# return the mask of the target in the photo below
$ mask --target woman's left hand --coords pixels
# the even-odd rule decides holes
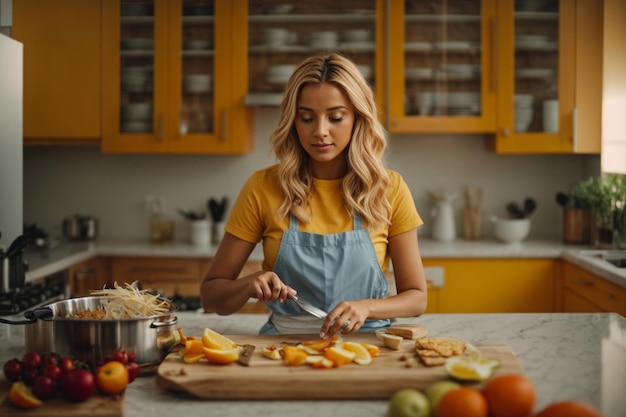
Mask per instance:
[[[357,301],[342,301],[328,314],[320,330],[320,337],[326,339],[331,337],[337,333],[347,334],[355,332],[359,330],[367,318],[369,310],[364,299]]]

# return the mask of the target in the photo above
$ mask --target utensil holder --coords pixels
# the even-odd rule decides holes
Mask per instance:
[[[189,222],[190,234],[190,241],[192,245],[199,246],[209,246],[210,242],[210,224],[208,220],[197,220]]]

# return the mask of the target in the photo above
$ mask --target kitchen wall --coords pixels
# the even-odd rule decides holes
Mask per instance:
[[[176,221],[176,240],[185,241],[189,237],[184,220],[175,209],[204,210],[209,197],[228,196],[231,201],[235,199],[243,183],[253,171],[274,163],[269,144],[269,137],[278,119],[278,108],[258,108],[255,113],[255,152],[240,156],[155,155],[103,155],[98,148],[26,147],[24,151],[24,221],[45,228],[54,237],[61,236],[61,222],[64,217],[77,213],[97,216],[100,220],[100,238],[147,240],[149,216],[145,206],[145,195],[163,196],[166,200],[167,214]],[[554,199],[556,191],[566,190],[580,179],[600,172],[600,157],[595,155],[497,155],[486,150],[486,139],[481,135],[395,135],[390,138],[388,164],[403,175],[412,191],[418,209],[427,224],[420,230],[420,236],[429,236],[428,221],[431,205],[425,191],[440,189],[460,193],[455,205],[457,216],[457,233],[461,233],[462,194],[465,186],[483,186],[485,191],[486,221],[490,214],[503,215],[505,203],[514,200],[521,203],[528,195],[536,199],[539,207],[533,217],[531,238],[561,239],[561,212]],[[485,220],[485,232],[489,235],[492,230]]]

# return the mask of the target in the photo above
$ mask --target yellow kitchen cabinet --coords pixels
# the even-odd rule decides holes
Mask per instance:
[[[498,313],[527,312],[554,312],[555,261],[551,259],[448,259],[424,258],[424,267],[438,267],[443,269],[444,275],[443,284],[433,290],[432,296],[436,310],[428,312],[447,313]],[[431,297],[429,293],[429,304]]]
[[[144,2],[110,1],[102,2],[102,152],[107,153],[229,154],[243,153],[252,150],[252,115],[243,103],[247,89],[247,78],[237,75],[244,72],[238,67],[245,59],[244,46],[232,41],[234,37],[246,32],[244,27],[233,28],[234,8],[233,2],[218,1],[156,0]]]
[[[548,2],[536,9],[528,8],[533,3],[504,0],[497,2],[497,106],[498,110],[497,131],[489,146],[498,153],[600,153],[602,105],[602,8],[597,0],[564,0]]]
[[[199,289],[201,281],[206,273],[210,264],[210,260],[193,258],[163,258],[141,257],[113,257],[111,261],[111,279],[119,284],[128,283],[138,281],[142,288],[154,290],[166,297],[172,298],[176,295],[186,297],[199,297]]]
[[[626,317],[626,290],[588,271],[568,262],[563,262],[562,269],[562,280],[560,290],[560,310],[567,312],[615,312]]]
[[[73,297],[82,297],[89,296],[91,290],[101,289],[106,285],[112,284],[108,281],[109,275],[109,263],[107,258],[99,257],[95,257],[78,264],[72,265],[69,269],[69,281],[70,295]]]
[[[422,0],[389,1],[387,22],[389,62],[386,71],[388,86],[386,110],[386,125],[392,133],[493,133],[496,127],[496,86],[497,74],[495,50],[496,0],[471,1],[455,0],[434,2]]]
[[[100,0],[14,0],[12,36],[24,44],[24,106],[23,131],[25,144],[99,144],[101,132],[101,92],[100,88],[101,72],[101,41]]]

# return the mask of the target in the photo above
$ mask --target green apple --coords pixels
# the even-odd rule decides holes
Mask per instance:
[[[458,383],[451,381],[443,380],[445,381],[439,381],[432,384],[425,390],[426,395],[429,400],[432,411],[432,415],[436,417],[436,413],[439,402],[444,395],[450,391],[462,387]]]
[[[420,391],[415,389],[402,389],[393,394],[389,401],[388,408],[387,417],[428,417],[430,414],[430,404],[426,395]]]

